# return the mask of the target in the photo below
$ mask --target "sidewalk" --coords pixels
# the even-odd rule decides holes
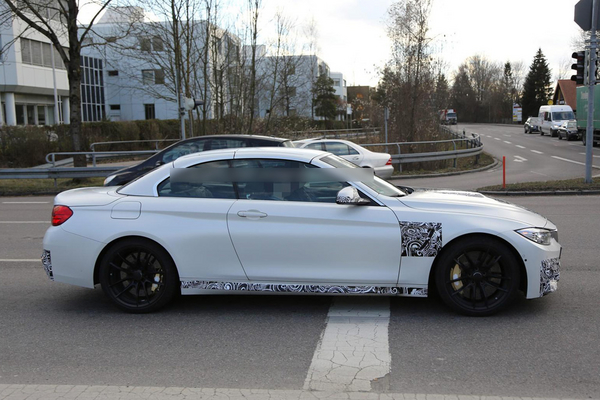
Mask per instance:
[[[344,392],[340,393],[300,390],[231,389],[206,388],[156,387],[110,386],[60,385],[16,385],[0,384],[0,400],[55,400],[59,399],[82,400],[209,400],[215,399],[240,400],[311,400],[316,399],[343,400],[560,400],[556,398],[535,398],[456,395],[416,394],[388,393],[353,392]],[[587,400],[600,400],[599,396]]]

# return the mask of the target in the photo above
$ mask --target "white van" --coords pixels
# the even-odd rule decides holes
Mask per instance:
[[[552,137],[558,136],[558,127],[565,121],[575,121],[575,116],[571,107],[566,105],[545,105],[540,107],[539,112],[539,125],[540,135],[543,135],[548,132]]]

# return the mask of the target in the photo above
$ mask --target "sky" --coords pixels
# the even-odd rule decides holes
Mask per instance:
[[[581,30],[574,21],[574,7],[578,0],[505,0],[492,2],[484,0],[433,0],[433,5],[429,21],[430,32],[443,59],[448,66],[448,78],[469,56],[480,55],[493,62],[523,62],[527,71],[537,51],[541,48],[553,72],[553,78],[557,76],[562,65],[571,65],[572,41],[580,36]],[[318,28],[319,56],[328,63],[332,71],[343,73],[348,85],[364,85],[377,86],[378,72],[390,58],[390,42],[387,36],[388,9],[395,2],[391,0],[263,0],[263,26],[268,27],[270,18],[279,10],[296,19],[298,26],[314,18]],[[268,28],[260,32],[263,37],[269,36]]]

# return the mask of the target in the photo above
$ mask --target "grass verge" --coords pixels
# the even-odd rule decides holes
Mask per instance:
[[[42,195],[49,195],[56,194],[62,191],[79,187],[102,186],[105,178],[87,178],[83,179],[0,179],[0,196]]]
[[[585,183],[584,178],[576,178],[578,179],[558,180],[539,182],[532,182],[508,184],[504,190],[501,185],[496,185],[479,188],[478,191],[505,191],[509,192],[514,191],[526,192],[567,191],[575,191],[600,190],[600,179],[593,180],[591,184]]]

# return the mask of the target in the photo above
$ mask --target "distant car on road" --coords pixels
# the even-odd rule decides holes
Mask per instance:
[[[524,125],[524,133],[528,134],[531,133],[540,133],[538,123],[539,118],[533,117],[529,117],[526,121]]]
[[[581,139],[581,132],[578,131],[576,121],[571,120],[569,121],[563,121],[557,130],[558,134],[558,139],[560,140],[564,138],[569,141],[572,140]]]
[[[253,135],[211,135],[195,137],[180,141],[162,150],[140,163],[130,167],[124,168],[107,177],[104,182],[104,186],[116,186],[123,185],[150,171],[158,166],[171,162],[184,155],[205,151],[227,148],[260,147],[294,147],[293,142],[289,139],[273,137]]]
[[[349,161],[356,165],[365,168],[372,168],[377,176],[383,179],[389,179],[393,173],[393,169],[392,160],[390,154],[386,153],[373,152],[351,141],[334,139],[306,139],[304,140],[294,141],[295,146],[299,148],[305,148],[326,151],[336,155]]]

